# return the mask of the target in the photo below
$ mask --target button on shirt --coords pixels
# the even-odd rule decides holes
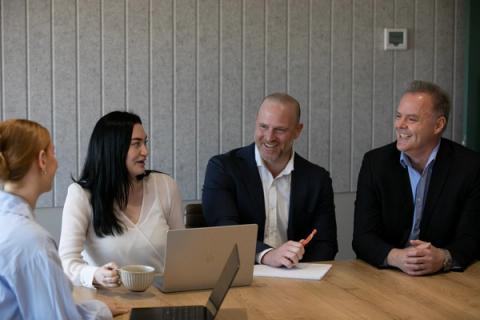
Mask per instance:
[[[291,185],[291,174],[294,169],[294,153],[292,150],[292,155],[285,168],[274,178],[262,160],[259,152],[257,146],[255,146],[255,158],[262,183],[264,196],[265,212],[266,217],[264,235],[264,243],[274,248],[279,247],[288,240],[287,235],[288,222]],[[260,262],[263,255],[269,250],[266,250],[257,255],[257,262]]]
[[[410,183],[411,185],[412,196],[414,203],[414,212],[411,231],[407,242],[405,245],[406,247],[410,246],[410,240],[418,240],[420,233],[420,227],[425,201],[427,195],[433,166],[440,145],[440,141],[432,151],[429,157],[426,165],[422,172],[417,171],[412,165],[410,160],[404,152],[401,152],[400,157],[400,162],[402,166],[408,169]]]
[[[22,199],[9,193],[0,191],[0,224],[2,228],[0,235],[0,319],[112,319],[111,312],[105,304],[96,300],[86,301],[76,305],[71,294],[71,286],[63,271],[57,252],[55,243],[47,231],[35,222],[32,211],[27,203]]]

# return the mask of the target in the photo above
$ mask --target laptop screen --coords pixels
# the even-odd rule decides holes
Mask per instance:
[[[155,278],[155,286],[163,292],[173,292],[189,290],[210,289],[214,288],[234,245],[237,244],[241,266],[231,286],[248,285],[252,282],[257,232],[258,227],[255,223],[246,225],[235,225],[187,229],[168,230],[164,272],[163,276]]]
[[[207,302],[207,307],[214,317],[215,316],[221,305],[239,269],[240,265],[238,247],[236,243],[232,250],[220,276]]]

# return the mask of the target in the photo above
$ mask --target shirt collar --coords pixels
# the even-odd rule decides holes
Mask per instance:
[[[440,140],[432,151],[427,161],[425,168],[428,168],[433,161],[435,160],[438,153],[439,148],[441,140]],[[400,155],[400,162],[403,167],[406,168],[408,167],[413,168],[413,167],[409,158],[404,152],[401,152]]]
[[[278,176],[279,177],[285,175],[289,175],[294,169],[294,155],[295,153],[292,147],[292,153],[290,158],[287,164],[283,170],[282,170]],[[255,159],[257,166],[265,169],[268,170],[268,169],[265,165],[263,159],[261,158],[260,153],[256,144],[255,145]]]
[[[25,200],[20,197],[10,193],[0,190],[0,213],[11,213],[33,219],[34,217],[33,212],[29,205]]]

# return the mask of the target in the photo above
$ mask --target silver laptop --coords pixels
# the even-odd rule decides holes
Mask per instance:
[[[130,320],[160,319],[191,320],[210,320],[214,319],[225,297],[228,292],[237,273],[240,267],[240,263],[238,249],[238,247],[235,243],[228,258],[223,266],[223,269],[213,289],[207,302],[206,306],[171,306],[163,307],[141,308],[134,308],[131,312]]]
[[[172,292],[213,288],[228,256],[233,246],[237,243],[241,264],[232,286],[243,286],[248,285],[252,282],[257,232],[257,224],[251,224],[214,227],[171,230],[167,232],[166,256],[163,276],[155,278],[154,285],[163,292]]]

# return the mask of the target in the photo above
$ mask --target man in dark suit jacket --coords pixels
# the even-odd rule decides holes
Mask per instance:
[[[337,250],[336,228],[332,184],[329,174],[326,170],[304,159],[293,151],[293,142],[300,134],[303,126],[300,122],[300,107],[295,99],[285,94],[278,93],[265,97],[257,115],[255,133],[255,143],[211,158],[208,164],[203,189],[202,203],[205,217],[210,226],[258,223],[257,250],[257,262],[270,265],[292,267],[300,261],[327,260],[334,259]],[[314,228],[318,231],[306,248],[300,241],[308,236]]]
[[[396,142],[368,152],[364,157],[358,180],[354,227],[353,248],[358,257],[377,267],[396,267],[411,275],[423,275],[453,269],[462,270],[476,258],[480,239],[480,155],[450,140],[440,138],[447,124],[450,105],[449,98],[443,90],[431,83],[420,81],[413,81],[405,92],[398,106],[395,119]]]

